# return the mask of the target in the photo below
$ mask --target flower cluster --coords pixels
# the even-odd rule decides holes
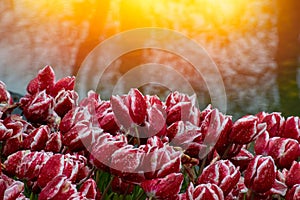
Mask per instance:
[[[4,83],[0,82],[0,142],[1,146],[0,199],[120,199],[173,199],[177,200],[212,199],[232,200],[237,199],[265,199],[284,198],[288,200],[300,199],[300,118],[293,116],[286,119],[279,113],[268,113],[262,112],[255,115],[247,115],[235,121],[210,105],[202,111],[197,107],[196,96],[190,96],[174,91],[163,101],[156,96],[144,95],[137,89],[131,89],[127,95],[112,96],[110,100],[102,100],[98,94],[91,90],[80,102],[74,87],[76,77],[66,77],[56,81],[54,70],[49,66],[45,66],[27,86],[27,94],[17,102],[13,101]],[[13,111],[17,106],[23,111],[23,115],[16,115]]]

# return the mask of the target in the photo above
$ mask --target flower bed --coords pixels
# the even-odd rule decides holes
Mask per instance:
[[[196,105],[195,97],[177,92],[170,93],[164,103],[156,96],[145,96],[136,89],[131,89],[127,95],[112,96],[110,101],[101,100],[100,95],[92,91],[78,103],[78,94],[74,91],[75,77],[66,77],[56,81],[54,71],[50,66],[45,66],[27,86],[27,94],[17,102],[13,101],[4,83],[0,81],[0,134],[1,148],[0,199],[119,199],[180,199],[184,200],[197,199],[264,199],[283,198],[289,200],[300,199],[300,119],[293,116],[285,118],[278,113],[268,113],[262,112],[255,115],[247,115],[233,122],[231,116],[225,115],[210,106],[200,112]],[[16,108],[22,109],[22,115],[13,114]]]

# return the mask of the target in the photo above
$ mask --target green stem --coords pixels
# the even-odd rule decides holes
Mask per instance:
[[[103,193],[100,200],[104,200],[106,195],[108,191],[111,186],[114,176],[111,176],[111,178],[108,184],[103,192]]]
[[[137,145],[140,146],[140,142],[139,133],[136,125],[135,128],[135,134],[137,141]]]
[[[207,157],[206,155],[202,162],[199,170],[199,174],[198,172],[199,175],[202,174],[203,170],[204,169],[207,158]]]
[[[136,199],[137,200],[141,200],[143,196],[145,193],[142,189],[141,191],[143,192],[139,192],[139,194]]]
[[[190,168],[189,168],[185,165],[184,164],[184,168],[187,173],[188,176],[190,180],[193,184],[195,184],[195,180],[196,176],[195,172]]]
[[[230,143],[227,147],[224,153],[221,157],[221,159],[226,159],[229,151],[232,147],[233,143]]]
[[[255,198],[255,194],[250,188],[246,194],[247,198],[246,199],[254,200]]]

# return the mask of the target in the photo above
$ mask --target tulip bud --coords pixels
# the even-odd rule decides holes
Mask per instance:
[[[55,97],[61,90],[70,91],[74,90],[75,82],[75,76],[68,76],[66,77],[65,77],[57,81],[54,86],[52,90],[51,91],[51,96]]]
[[[147,180],[141,183],[141,188],[144,190],[148,197],[154,197],[157,199],[164,199],[168,198],[171,199],[175,199],[179,192],[184,178],[182,174],[180,173],[172,173],[163,178],[159,178],[150,180]]]
[[[87,198],[90,199],[96,199],[97,193],[97,184],[94,179],[90,178],[84,182],[81,186],[78,192],[80,192],[82,196]]]
[[[68,179],[67,181],[67,177],[63,175],[58,175],[60,176],[55,177],[52,179],[50,181],[41,191],[39,195],[39,200],[45,200],[64,199],[69,199],[73,194],[77,192],[76,186],[72,184]]]
[[[217,186],[218,185],[212,184],[210,183],[197,185],[195,188],[191,182],[189,186],[187,189],[186,194],[185,192],[182,199],[187,200],[203,199],[208,200],[224,200],[224,195],[222,189]]]
[[[298,184],[294,185],[291,189],[289,189],[286,195],[286,198],[284,199],[289,200],[299,200],[300,198],[300,184]]]
[[[38,80],[38,91],[46,90],[47,94],[50,94],[50,92],[52,89],[55,83],[55,74],[52,68],[53,67],[46,65],[48,66],[46,66],[38,72],[37,78]]]
[[[209,183],[218,185],[222,190],[225,196],[230,193],[235,186],[236,186],[239,181],[240,177],[239,167],[235,167],[229,160],[220,160],[211,165],[207,166],[199,177],[197,181],[198,184],[205,184]]]
[[[276,167],[273,159],[269,156],[263,157],[265,156],[257,155],[249,164],[245,172],[245,184],[247,187],[255,192],[260,193],[264,193],[270,190],[272,187],[276,177]]]
[[[26,96],[21,98],[20,100],[21,104],[21,108],[23,109],[24,116],[30,121],[35,123],[39,123],[46,122],[52,115],[53,117],[53,111],[54,101],[53,97],[52,97],[45,93],[47,92],[44,90],[32,96]]]
[[[263,123],[265,122],[267,125],[266,129],[271,137],[279,136],[279,135],[284,124],[284,117],[282,117],[280,113],[277,112],[269,113],[262,112],[256,115],[259,119],[260,122]]]
[[[45,151],[49,151],[55,153],[61,152],[60,151],[62,147],[62,142],[61,133],[59,132],[54,132],[49,135],[49,137],[48,141],[47,141],[44,149]]]
[[[16,181],[12,179],[11,179],[3,174],[0,177],[0,198],[6,200],[25,199],[25,197],[23,193],[24,191],[24,183],[20,181]]]
[[[298,162],[294,161],[292,165],[287,174],[286,179],[286,185],[290,188],[297,184],[300,184],[300,162]]]
[[[111,105],[109,101],[105,101],[97,108],[96,112],[96,116],[98,120],[99,126],[106,132],[108,132],[114,134],[119,128],[115,120],[115,118]]]
[[[128,107],[130,116],[133,122],[139,125],[143,124],[145,120],[146,116],[146,109],[147,107],[146,102],[143,95],[141,94],[139,90],[135,89],[131,89],[129,92],[127,97],[129,106]]]
[[[255,142],[254,147],[254,148],[256,155],[268,155],[268,143],[270,139],[269,134],[266,130],[265,132],[264,132],[259,136],[258,137]]]
[[[35,151],[24,155],[23,156],[21,159],[21,161],[17,167],[16,170],[16,176],[21,179],[25,179],[29,181],[36,181],[42,167],[49,159],[53,154],[50,152],[46,152],[48,153]]]
[[[235,156],[231,158],[230,157],[230,161],[236,166],[239,166],[240,167],[240,171],[244,171],[247,167],[252,159],[254,158],[253,154],[246,149],[244,148],[242,148],[239,153]]]
[[[299,117],[297,117],[291,116],[290,118],[289,116],[285,122],[284,127],[279,137],[290,138],[300,141],[300,122]]]
[[[45,146],[48,139],[48,135],[50,134],[50,129],[47,125],[43,125],[41,126],[30,133],[26,138],[23,143],[23,147],[26,149],[30,149],[34,151],[36,151],[43,150]]]
[[[296,160],[300,155],[300,146],[297,140],[276,137],[269,139],[268,146],[268,155],[273,157],[274,160],[276,164],[279,168],[290,168],[290,167],[295,159]]]
[[[12,101],[12,99],[10,93],[7,91],[5,83],[4,84],[1,80],[0,82],[0,103],[6,103],[4,104],[11,103]]]
[[[166,99],[167,122],[168,126],[177,121],[188,121],[192,123],[197,126],[199,125],[200,121],[200,111],[197,107],[196,102],[196,95],[190,96],[180,93],[176,91],[168,95]]]
[[[62,117],[70,110],[76,106],[77,106],[78,100],[78,94],[74,91],[69,91],[61,90],[57,95],[54,100],[54,111],[61,117]]]
[[[262,133],[266,130],[266,123],[260,123],[258,117],[250,115],[248,115],[238,120],[234,123],[230,133],[229,136],[230,140],[235,143],[240,144],[247,144],[253,141],[254,140]]]
[[[115,119],[119,127],[124,127],[122,128],[128,129],[130,128],[133,122],[131,117],[130,116],[128,106],[126,100],[125,102],[125,97],[116,96],[112,96],[110,100],[113,113],[114,113]]]

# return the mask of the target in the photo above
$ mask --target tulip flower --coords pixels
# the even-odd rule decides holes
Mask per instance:
[[[157,199],[167,199],[165,198],[172,199],[176,199],[180,190],[181,185],[183,181],[183,175],[180,173],[172,173],[163,178],[159,178],[150,180],[147,180],[141,183],[141,186],[143,190],[144,190],[148,197],[153,197]]]
[[[266,123],[260,123],[258,117],[250,115],[248,115],[238,120],[233,124],[229,137],[232,142],[239,144],[247,144],[253,141],[254,140],[262,133],[266,130]]]
[[[245,184],[248,188],[257,193],[264,193],[270,190],[272,187],[275,181],[276,175],[276,167],[274,161],[272,157],[268,156],[257,155],[249,164],[245,172]]]
[[[167,96],[166,101],[167,121],[168,126],[177,121],[188,121],[197,126],[199,125],[200,121],[200,111],[197,107],[196,102],[196,95],[190,96],[176,91],[172,93]]]
[[[286,195],[286,200],[296,200],[300,199],[300,184],[298,184],[294,185],[291,189],[289,189]]]
[[[278,168],[290,168],[294,160],[298,160],[297,159],[300,155],[300,146],[297,140],[284,138],[274,137],[269,140],[268,145],[268,155],[272,156]]]
[[[259,119],[260,122],[263,123],[265,122],[267,126],[266,129],[271,137],[279,136],[283,127],[284,123],[285,122],[284,117],[282,117],[280,113],[276,112],[270,113],[261,112],[256,115]]]
[[[300,141],[300,121],[299,117],[297,117],[291,116],[286,119],[283,129],[281,132],[280,137],[289,138],[291,138]]]
[[[191,183],[188,187],[186,193],[182,194],[181,197],[182,200],[193,200],[197,199],[213,200],[223,200],[225,199],[224,196],[222,189],[217,186],[218,185],[212,184],[210,183],[197,185],[196,187]]]
[[[287,186],[291,188],[292,187],[297,184],[300,184],[300,162],[298,162],[294,161],[286,176],[286,182]]]
[[[204,169],[202,173],[199,177],[197,181],[198,184],[204,184],[209,183],[218,185],[222,190],[225,196],[230,193],[235,186],[236,186],[239,181],[241,175],[239,171],[239,167],[235,167],[229,160],[220,160],[208,166]]]

